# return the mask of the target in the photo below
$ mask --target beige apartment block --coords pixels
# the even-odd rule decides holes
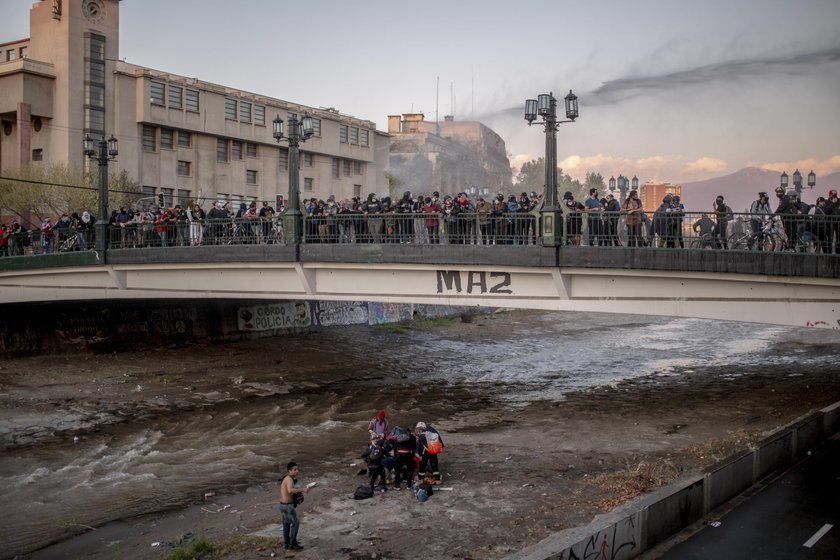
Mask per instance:
[[[388,191],[389,134],[377,131],[373,122],[344,115],[334,109],[316,108],[132,64],[119,60],[119,0],[42,0],[31,7],[29,37],[0,44],[0,171],[61,161],[77,167],[89,165],[83,153],[83,139],[86,133],[96,140],[114,135],[118,140],[119,157],[111,165],[111,171],[125,171],[149,195],[164,194],[168,205],[189,200],[274,201],[277,195],[288,195],[288,149],[285,142],[277,143],[272,136],[272,121],[278,114],[285,122],[290,115],[312,115],[316,135],[301,145],[300,197],[341,198]]]
[[[639,187],[639,197],[645,212],[653,213],[661,205],[663,200],[666,195],[674,195],[681,196],[681,185],[676,185],[666,182],[657,182],[649,181]]]

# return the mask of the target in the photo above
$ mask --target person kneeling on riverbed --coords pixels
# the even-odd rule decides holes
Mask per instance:
[[[419,460],[418,475],[418,479],[424,479],[429,473],[431,469],[431,474],[436,483],[440,483],[441,479],[439,470],[438,455],[442,452],[444,445],[441,437],[438,431],[431,426],[421,421],[417,423],[415,430],[417,443],[415,455]]]

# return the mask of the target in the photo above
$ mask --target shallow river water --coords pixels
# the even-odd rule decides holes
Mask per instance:
[[[81,526],[97,526],[113,520],[183,505],[212,490],[217,492],[276,477],[278,458],[292,456],[314,446],[344,445],[349,432],[358,433],[374,410],[385,407],[393,418],[455,419],[472,411],[525,406],[539,400],[562,400],[569,392],[640,377],[679,376],[682,372],[726,369],[729,376],[764,367],[784,370],[787,376],[837,363],[837,332],[685,319],[654,318],[620,315],[516,312],[492,317],[498,326],[484,329],[478,316],[475,324],[403,333],[396,330],[355,327],[284,339],[276,338],[250,343],[242,361],[251,364],[244,381],[260,388],[247,399],[227,400],[177,413],[148,413],[121,424],[77,430],[77,437],[47,439],[35,445],[11,447],[0,455],[0,558],[30,551],[77,532]],[[7,434],[23,429],[34,420],[7,407],[0,417],[0,430]],[[261,348],[284,354],[282,366],[265,369]],[[287,385],[290,371],[308,370],[307,380]],[[71,414],[73,401],[54,404],[59,413]]]

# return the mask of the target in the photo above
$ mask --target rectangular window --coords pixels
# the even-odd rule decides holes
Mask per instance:
[[[16,59],[16,51],[13,49],[9,49],[7,52],[7,61],[11,61]]]
[[[281,169],[288,169],[289,165],[288,160],[288,151],[281,148],[279,152],[279,165]]]
[[[368,147],[369,145],[369,131],[366,129],[362,129],[360,132],[361,137],[361,141],[360,142],[361,146]]]
[[[346,125],[340,125],[339,132],[339,137],[340,143],[347,143],[348,141],[348,126]]]
[[[314,179],[312,178],[304,178],[304,191],[308,192],[312,192],[314,187]]]
[[[169,107],[175,109],[182,109],[182,87],[173,85],[169,84]]]
[[[354,166],[354,174],[358,175],[362,174],[362,162],[356,161],[355,160],[353,164]]]
[[[304,165],[308,167],[312,167],[314,164],[314,157],[312,153],[305,153],[303,154],[304,158]]]
[[[185,94],[185,106],[187,111],[195,112],[199,112],[199,91],[191,89],[186,89]]]
[[[156,191],[155,187],[151,186],[142,186],[141,189],[142,193],[144,196],[144,198],[154,197],[156,193]]]
[[[314,118],[313,116],[312,121],[313,128],[314,134],[314,136],[320,137],[321,135],[321,120],[318,118]]]
[[[254,108],[254,124],[260,126],[265,126],[265,106],[255,105]]]
[[[148,125],[143,125],[142,136],[142,143],[143,151],[150,152],[157,152],[156,132],[156,128]]]
[[[232,141],[232,147],[231,151],[233,160],[243,160],[243,143],[240,141]]]
[[[174,189],[170,188],[161,188],[161,193],[163,194],[164,202],[164,208],[170,208],[174,205],[173,198],[174,193]]]
[[[242,101],[240,103],[239,117],[240,122],[247,123],[251,123],[251,103]]]
[[[350,127],[350,130],[349,143],[354,145],[358,145],[359,141],[359,129],[356,127]]]
[[[188,132],[182,131],[178,131],[177,135],[178,137],[178,146],[185,148],[190,148],[192,144],[192,134]]]
[[[353,196],[359,198],[361,197],[362,187],[362,185],[358,184],[354,184],[353,187]]]
[[[341,160],[338,158],[332,158],[332,176],[335,178],[340,178],[340,172]]]
[[[25,46],[20,48],[20,56],[21,58],[25,58],[27,57],[28,47]]]
[[[42,161],[43,159],[43,149],[33,149],[32,152],[32,161]]]
[[[343,170],[344,176],[350,176],[351,172],[351,161],[349,160],[343,160]]]
[[[165,105],[165,84],[158,82],[151,81],[150,85],[150,89],[151,103],[158,105]]]
[[[255,170],[246,170],[246,184],[251,185],[257,185],[257,171]]]
[[[161,149],[168,149],[170,150],[174,148],[174,143],[173,139],[174,135],[174,131],[172,129],[162,128],[160,130],[160,145]]]
[[[236,120],[237,116],[237,102],[235,99],[225,98],[225,118],[228,120]]]
[[[258,157],[258,149],[256,144],[254,143],[247,143],[246,146],[246,153],[247,157],[251,158],[255,158]]]
[[[217,195],[217,199],[222,205],[223,206],[227,203],[229,195],[225,193],[218,193]]]
[[[104,107],[105,88],[104,85],[90,83],[86,85],[85,104],[94,107]]]
[[[190,198],[190,191],[188,190],[178,189],[177,191],[178,203],[182,205],[182,206],[186,206]]]
[[[178,160],[177,169],[178,176],[185,177],[191,177],[191,162]]]
[[[225,139],[217,139],[217,162],[229,162],[229,141]]]
[[[105,127],[104,122],[105,118],[104,113],[104,108],[87,107],[85,111],[85,129],[91,131],[100,133],[104,132]]]

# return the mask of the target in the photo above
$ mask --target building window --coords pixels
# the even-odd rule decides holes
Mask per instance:
[[[157,82],[152,81],[150,84],[150,89],[151,103],[157,105],[165,105],[165,84]]]
[[[365,129],[360,130],[361,140],[360,142],[361,146],[368,147],[369,145],[369,131]]]
[[[351,166],[351,162],[352,161],[344,159],[346,160],[343,160],[343,170],[344,176],[350,176]]]
[[[43,149],[33,149],[32,152],[32,158],[31,156],[32,161],[42,161],[43,159]]]
[[[321,135],[321,120],[318,118],[314,118],[313,116],[312,121],[314,136],[316,136],[320,137]]]
[[[358,145],[359,141],[359,129],[356,127],[350,127],[349,134],[350,132],[349,139],[349,143],[354,145]]]
[[[225,118],[228,120],[236,120],[237,116],[237,103],[235,99],[225,98]]]
[[[245,123],[251,123],[251,103],[242,101],[240,104],[239,114],[240,116],[239,121]]]
[[[335,178],[340,178],[340,172],[341,160],[338,158],[332,158],[332,176]]]
[[[186,205],[190,198],[190,191],[188,190],[179,189],[177,192],[178,202],[182,205]]]
[[[340,125],[339,132],[339,137],[340,143],[347,143],[348,141],[348,126],[346,125]]]
[[[178,146],[185,148],[190,148],[192,144],[192,134],[188,132],[182,131],[178,131],[177,135],[178,137]]]
[[[182,109],[182,87],[169,84],[169,107],[175,109]]]
[[[314,179],[312,178],[304,178],[304,191],[308,192],[312,192],[313,191]]]
[[[217,139],[217,162],[229,162],[229,141],[225,139]]]
[[[313,167],[314,163],[314,157],[312,153],[305,153],[303,154],[304,158],[304,165],[308,167]]]
[[[7,61],[11,61],[16,59],[17,58],[16,51],[13,49],[9,49],[7,52]]]
[[[161,149],[168,149],[170,150],[174,148],[174,144],[173,140],[174,132],[172,129],[162,128],[160,130],[160,145]]]
[[[173,197],[174,193],[174,189],[170,188],[161,188],[160,192],[163,194],[164,202],[164,208],[171,208],[174,204]]]
[[[141,191],[144,196],[142,197],[147,198],[152,197],[156,194],[156,190],[155,187],[151,186],[145,186],[145,185],[141,187]]]
[[[85,105],[84,110],[85,132],[89,132],[104,135],[105,123],[105,36],[90,33],[86,35],[85,79],[84,88]]]
[[[177,166],[177,170],[178,176],[185,177],[191,177],[191,162],[179,160]]]
[[[150,152],[157,152],[156,132],[156,128],[148,125],[143,125],[142,134],[142,143],[143,151]]]
[[[362,162],[356,161],[353,162],[354,170],[354,174],[358,175],[362,174]]]
[[[257,185],[257,171],[255,170],[246,170],[246,184],[251,185]]]
[[[254,125],[265,126],[265,106],[255,105],[254,108]]]
[[[279,154],[279,165],[281,169],[288,169],[288,151],[285,149],[280,149]]]
[[[251,158],[255,158],[258,157],[258,149],[256,144],[254,143],[247,143],[246,146],[246,153],[247,157]]]
[[[87,131],[102,133],[105,127],[104,122],[105,118],[104,113],[104,108],[87,107],[85,113],[85,127]]]
[[[20,48],[20,56],[21,58],[25,58],[27,57],[28,47],[25,46]]]
[[[357,198],[361,198],[362,186],[363,185],[358,184],[354,184],[353,187],[353,196]]]
[[[224,193],[219,193],[216,195],[217,199],[222,205],[223,206],[228,202],[229,196],[228,194]]]
[[[185,94],[185,106],[187,111],[198,112],[199,110],[199,91],[190,89],[186,89]]]
[[[240,141],[232,141],[232,147],[231,151],[233,160],[243,160],[243,143]]]

